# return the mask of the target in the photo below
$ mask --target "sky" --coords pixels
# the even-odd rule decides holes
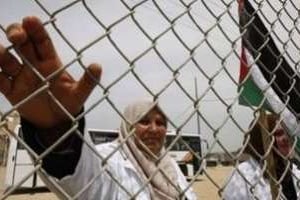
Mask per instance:
[[[44,21],[49,20],[50,15],[55,17],[55,27],[51,24],[47,25],[47,29],[50,33],[59,54],[65,64],[69,63],[78,56],[77,52],[81,52],[81,60],[86,66],[95,61],[103,66],[103,75],[100,85],[94,91],[86,103],[85,110],[93,108],[87,115],[87,128],[112,129],[119,128],[121,118],[116,111],[121,112],[127,104],[139,98],[150,97],[149,91],[154,94],[164,90],[159,99],[161,105],[171,122],[168,128],[173,129],[172,123],[181,128],[183,133],[199,134],[197,118],[194,112],[194,105],[188,96],[195,98],[197,88],[197,93],[201,100],[199,105],[200,119],[200,131],[201,137],[209,141],[209,150],[203,149],[207,152],[234,151],[241,147],[243,140],[243,135],[253,117],[253,110],[238,104],[237,84],[239,75],[240,34],[237,24],[238,20],[237,6],[236,1],[222,1],[231,5],[227,7],[220,1],[213,0],[205,1],[196,1],[188,12],[181,2],[176,0],[160,0],[157,6],[151,1],[127,0],[122,2],[118,0],[85,0],[87,7],[81,1],[39,0],[40,7],[35,1],[1,0],[0,23],[3,28],[14,22],[20,22],[23,16],[36,15]],[[83,68],[76,62],[68,70],[77,80],[82,74]],[[2,95],[0,101],[0,113],[9,112],[12,108]],[[102,87],[108,88],[108,98],[116,108],[114,110],[107,100],[101,100],[104,96],[104,91]],[[0,30],[0,43],[9,46],[4,34]],[[57,28],[72,46],[66,43],[58,33]],[[97,21],[87,10],[93,13]],[[193,1],[186,0],[182,2],[188,3]],[[216,16],[220,16],[217,24]],[[86,49],[94,41],[98,41]],[[195,49],[192,53],[187,49]],[[66,5],[77,1],[71,6]],[[144,86],[139,81],[143,82]]]

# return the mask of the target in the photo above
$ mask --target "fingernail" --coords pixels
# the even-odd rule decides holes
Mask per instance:
[[[23,43],[26,39],[25,33],[24,35],[23,32],[22,27],[18,24],[13,24],[11,25],[7,28],[6,33],[8,38],[11,42],[19,44]]]

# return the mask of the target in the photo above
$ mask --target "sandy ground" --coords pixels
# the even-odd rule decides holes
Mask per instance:
[[[193,184],[193,188],[200,200],[214,200],[221,199],[218,194],[219,188],[221,188],[224,183],[225,180],[232,169],[232,167],[228,167],[219,166],[215,167],[210,167],[206,169],[206,173],[203,174],[198,177],[197,181]],[[37,200],[58,200],[58,199],[53,193],[47,192],[42,193],[28,194],[23,194],[11,195],[4,199],[11,200],[32,200],[30,199]],[[5,168],[1,167],[0,168],[0,199],[2,200],[3,198],[4,188],[4,184]]]

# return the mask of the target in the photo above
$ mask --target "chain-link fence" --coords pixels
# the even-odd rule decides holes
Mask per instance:
[[[108,1],[82,0],[59,1],[55,0],[10,1],[2,0],[0,11],[0,82],[1,100],[0,111],[2,116],[0,124],[13,138],[11,142],[16,148],[11,148],[6,171],[6,190],[2,195],[2,199],[8,198],[19,189],[25,187],[36,188],[44,184],[60,198],[65,199],[262,199],[297,199],[299,191],[298,151],[297,146],[299,98],[299,2],[294,0],[284,1],[179,0],[113,0]],[[7,127],[7,116],[18,109],[22,117],[21,128],[16,131]],[[159,106],[142,104],[123,112],[129,103],[145,97],[159,102]],[[145,127],[151,134],[168,132],[163,139],[165,151],[160,149],[161,137],[145,138],[139,135]],[[102,71],[93,63],[101,63]],[[41,21],[33,17],[21,18],[36,15]],[[49,37],[55,46],[55,53]],[[284,137],[286,131],[290,137]],[[177,163],[172,165],[174,157]],[[9,26],[13,22],[20,23]]]

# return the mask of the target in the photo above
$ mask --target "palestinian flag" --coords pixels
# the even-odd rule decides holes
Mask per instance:
[[[291,136],[300,135],[300,79],[299,75],[300,59],[300,31],[297,23],[299,20],[299,2],[295,0],[285,1],[259,1],[259,2],[248,0],[239,0],[240,32],[242,36],[242,41],[240,71],[240,103],[247,106],[265,107],[272,112],[279,114],[283,120],[283,122]]]

